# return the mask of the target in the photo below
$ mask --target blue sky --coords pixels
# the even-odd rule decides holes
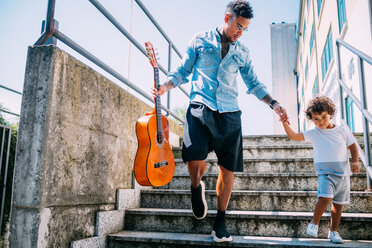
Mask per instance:
[[[59,30],[100,59],[144,90],[149,92],[152,85],[152,69],[146,57],[141,54],[133,47],[131,51],[130,73],[128,75],[129,42],[117,29],[113,27],[89,1],[56,0],[56,18],[59,22]],[[23,89],[24,74],[28,47],[34,43],[40,35],[42,20],[46,17],[47,0],[22,1],[18,0],[0,0],[0,84],[19,91]],[[222,24],[227,0],[141,0],[179,50],[183,53],[192,35],[197,32],[214,28]],[[254,66],[259,79],[266,84],[271,93],[271,65],[270,24],[276,22],[297,23],[300,0],[250,0],[254,12],[254,16],[247,32],[240,39],[249,47]],[[245,86],[240,79],[239,88],[239,104],[243,112],[242,119],[244,134],[272,134],[272,111],[264,104],[260,102],[254,97],[245,93]],[[151,41],[158,50],[160,58],[159,63],[167,69],[168,59],[168,44],[145,16],[136,3],[133,4],[132,34],[141,45],[146,41]],[[131,0],[100,0],[101,4],[129,31],[130,30]],[[20,113],[21,97],[0,88],[0,103],[6,108],[15,113]],[[59,41],[57,46],[87,64],[132,93],[128,88]],[[182,107],[187,106],[187,100],[177,88],[172,91],[171,105]],[[175,53],[172,53],[172,69],[176,67],[180,60]],[[4,116],[9,120],[14,122],[18,119],[8,115]],[[161,81],[165,80],[165,75],[161,75]],[[165,97],[161,102],[165,104]]]

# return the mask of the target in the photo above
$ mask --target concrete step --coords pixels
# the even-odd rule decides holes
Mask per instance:
[[[287,135],[244,135],[243,138],[243,144],[244,146],[249,145],[272,146],[280,146],[284,144],[286,144],[291,145],[289,144],[297,145],[302,143],[303,144],[312,144],[308,142],[298,141],[294,141],[288,138]],[[363,134],[361,133],[354,133],[354,135],[360,145],[364,145]],[[182,144],[183,140],[181,137],[180,144]],[[372,135],[371,133],[370,139],[372,142]]]
[[[302,144],[294,145],[289,145],[285,144],[280,146],[271,146],[249,145],[243,146],[243,157],[246,158],[313,158],[313,150],[311,145]],[[175,158],[182,158],[181,154],[182,148],[176,147],[172,148],[173,152]],[[217,155],[213,152],[209,152],[207,159],[215,159]]]
[[[244,163],[243,172],[248,173],[315,173],[315,168],[312,158],[275,158],[277,159],[269,158],[261,158],[257,159],[244,159],[243,162]],[[175,175],[188,174],[188,170],[187,163],[184,163],[182,159],[175,159]],[[206,173],[218,173],[218,159],[206,159],[207,169]],[[360,165],[361,172],[366,172],[365,168],[361,162]]]
[[[280,146],[285,144],[288,145],[308,144],[311,145],[311,143],[310,142],[298,141],[291,140],[287,135],[244,135],[243,138],[243,146],[255,145],[264,146]],[[354,136],[360,145],[364,145],[363,134],[361,133],[354,133]],[[180,143],[182,147],[183,138],[182,140],[182,136],[180,142]],[[371,133],[370,140],[371,142],[372,140],[372,135]]]
[[[291,212],[269,211],[226,211],[226,224],[231,235],[247,235],[271,237],[294,237],[299,238],[306,237],[305,231],[312,217],[313,212]],[[187,233],[210,234],[216,214],[216,210],[209,210],[206,218],[200,221],[196,220],[193,216],[191,210],[177,209],[149,209],[142,208],[126,210],[125,223],[125,230],[132,231],[172,232],[177,233]],[[362,240],[372,240],[372,214],[350,213],[343,213],[339,230],[340,235],[345,239]],[[327,236],[330,224],[330,213],[325,213],[322,218],[319,228],[319,238],[326,238]]]
[[[108,248],[122,248],[126,247],[141,248],[151,248],[155,247],[170,248],[201,247],[263,247],[332,247],[363,248],[372,247],[372,241],[358,241],[346,240],[343,245],[330,243],[329,239],[296,238],[265,237],[257,236],[233,236],[233,241],[229,243],[215,243],[209,234],[178,233],[160,232],[125,231],[124,231],[108,236]]]
[[[235,173],[233,190],[269,190],[290,191],[294,190],[307,191],[317,191],[317,175],[314,173],[272,173],[274,174],[266,173],[252,173],[248,174],[244,173]],[[175,175],[170,183],[158,188],[167,189],[183,189],[187,190],[190,189],[190,179],[188,173],[183,175]],[[366,182],[366,173],[359,173],[361,174],[351,176],[351,191],[365,191],[367,185]],[[202,179],[205,184],[207,190],[214,190],[216,187],[217,178],[218,174],[205,174]]]
[[[302,172],[315,172],[315,169],[312,158],[279,158],[275,159],[269,158],[259,158],[253,159],[243,159],[244,166],[243,171],[247,173],[279,173]],[[184,163],[182,159],[175,159],[175,175],[188,174],[188,170],[187,163]],[[218,173],[218,161],[215,157],[215,159],[206,159],[207,169],[206,173]]]
[[[240,191],[233,191],[230,200],[228,208],[230,210],[264,211],[273,211],[310,212],[314,210],[314,207],[317,200],[317,191],[254,191],[242,190]],[[191,209],[190,190],[168,190],[155,189],[151,190],[141,190],[141,207],[145,208],[187,209]],[[350,204],[343,207],[343,212],[353,212],[372,213],[372,193],[353,191],[351,193]],[[207,204],[209,209],[217,209],[217,196],[215,190],[206,190],[206,196]],[[328,209],[330,211],[330,205]]]

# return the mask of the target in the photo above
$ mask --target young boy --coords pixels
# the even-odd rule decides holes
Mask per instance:
[[[344,243],[337,230],[340,222],[342,211],[342,205],[349,204],[350,194],[350,175],[353,173],[359,173],[358,150],[355,139],[350,130],[346,127],[332,124],[331,120],[335,113],[335,106],[329,97],[322,96],[316,96],[309,104],[306,111],[307,118],[315,123],[315,128],[301,133],[297,133],[292,130],[287,120],[282,121],[285,130],[287,134],[292,140],[301,141],[310,141],[313,145],[313,151],[314,161],[318,178],[318,199],[314,211],[313,217],[306,231],[307,234],[313,237],[317,237],[318,231],[318,226],[322,215],[326,209],[330,202],[332,202],[331,215],[331,224],[328,237],[334,243]],[[352,159],[349,167],[349,158],[347,149],[349,147]]]

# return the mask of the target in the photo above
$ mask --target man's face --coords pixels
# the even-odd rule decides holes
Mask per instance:
[[[233,17],[226,13],[225,18],[225,25],[224,30],[227,37],[231,42],[235,42],[241,36],[242,36],[244,30],[247,30],[248,26],[250,23],[250,19],[242,17],[242,16]]]

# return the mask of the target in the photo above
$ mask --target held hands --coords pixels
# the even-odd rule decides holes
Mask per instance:
[[[351,162],[351,170],[353,174],[359,174],[360,171],[359,162]]]
[[[287,122],[289,125],[289,120],[286,110],[278,104],[275,104],[273,107],[273,111],[274,109],[275,113],[279,115],[280,119],[279,120],[284,123],[283,124]]]

